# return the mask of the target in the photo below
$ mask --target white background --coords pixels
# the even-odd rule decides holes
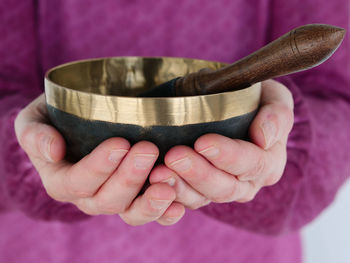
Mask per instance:
[[[350,178],[345,185],[340,190],[334,203],[328,208],[314,221],[306,227],[302,233],[303,234],[304,250],[304,263],[350,263]]]
[[[350,180],[348,180],[345,185],[341,188],[333,204],[329,207],[317,218],[310,224],[304,228],[302,233],[303,237],[304,255],[304,263],[350,263]]]

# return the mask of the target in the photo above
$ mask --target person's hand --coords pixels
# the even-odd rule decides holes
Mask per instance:
[[[176,201],[181,203],[189,208],[194,209],[204,206],[211,202],[221,203],[234,201],[241,202],[247,202],[253,199],[257,193],[262,187],[272,185],[279,181],[283,173],[286,162],[286,146],[288,135],[293,125],[293,99],[289,90],[281,84],[275,81],[270,80],[262,83],[262,89],[261,106],[250,128],[250,136],[251,142],[236,140],[216,134],[206,134],[197,139],[194,145],[194,149],[186,146],[176,146],[169,150],[165,157],[165,165],[157,166],[150,175],[151,184],[165,182],[174,187],[177,195]]]
[[[118,214],[129,225],[140,225],[156,220],[162,224],[172,224],[179,220],[184,214],[184,206],[174,201],[176,197],[175,190],[167,184],[154,184],[146,189],[143,195],[138,196],[158,156],[158,148],[150,142],[142,141],[131,147],[128,141],[122,138],[111,138],[102,143],[88,155],[74,165],[64,160],[66,146],[63,138],[57,130],[48,124],[44,95],[41,95],[18,114],[15,123],[15,131],[20,144],[27,154],[40,175],[43,185],[49,195],[55,200],[74,203],[81,211],[91,215],[108,214]]]

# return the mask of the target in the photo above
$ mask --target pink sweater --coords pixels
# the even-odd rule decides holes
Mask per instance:
[[[283,177],[276,185],[262,189],[253,201],[243,204],[235,203],[213,204],[195,211],[188,211],[183,219],[174,226],[166,227],[153,223],[138,227],[127,226],[118,216],[103,216],[89,217],[70,204],[55,202],[46,193],[34,168],[16,141],[13,122],[17,112],[43,91],[43,73],[49,68],[62,63],[83,58],[129,55],[146,56],[174,56],[199,58],[227,62],[232,62],[246,55],[295,27],[309,23],[327,23],[347,28],[349,24],[349,0],[297,0],[293,1],[259,0],[254,1],[240,0],[173,0],[106,0],[102,1],[84,0],[36,0],[20,1],[10,0],[0,2],[0,258],[0,262],[174,262],[262,262],[297,263],[301,261],[300,228],[312,220],[332,202],[338,189],[350,173],[350,87],[349,60],[350,45],[348,36],[331,59],[317,68],[279,79],[292,90],[295,101],[295,123],[288,142],[288,160]]]

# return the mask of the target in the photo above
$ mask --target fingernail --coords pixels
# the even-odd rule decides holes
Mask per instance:
[[[174,177],[171,177],[167,179],[162,181],[164,183],[166,183],[171,186],[174,186],[176,181]]]
[[[128,151],[129,150],[123,149],[117,149],[115,150],[111,150],[109,156],[108,155],[108,160],[112,162],[113,163],[119,163],[120,161],[125,155]]]
[[[198,152],[206,157],[212,157],[212,158],[218,155],[219,153],[219,149],[213,146],[209,147],[201,151]]]
[[[191,160],[187,157],[184,158],[176,161],[175,161],[169,165],[172,167],[172,168],[179,172],[183,172],[188,170],[190,169],[192,165]]]
[[[265,141],[265,147],[263,148],[267,149],[272,146],[276,137],[276,127],[272,121],[268,120],[267,120],[263,122],[261,126]]]
[[[41,153],[47,160],[52,162],[53,161],[51,157],[51,144],[53,140],[53,138],[49,136],[45,135],[41,137],[39,143],[39,148]]]
[[[135,154],[134,162],[135,168],[140,169],[147,169],[153,165],[155,160],[157,156],[158,155],[150,154],[137,154],[136,156]]]
[[[151,206],[155,209],[160,210],[164,208],[165,208],[170,205],[171,201],[172,200],[162,200],[150,199],[149,201]]]

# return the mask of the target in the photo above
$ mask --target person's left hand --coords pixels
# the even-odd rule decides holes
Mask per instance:
[[[154,168],[150,176],[150,184],[165,182],[175,187],[177,196],[176,201],[182,203],[188,208],[195,209],[213,202],[221,203],[234,201],[241,202],[247,202],[253,199],[257,193],[262,187],[272,185],[279,181],[283,173],[286,162],[286,146],[288,135],[293,125],[293,99],[289,90],[281,84],[275,81],[270,80],[262,82],[262,89],[261,106],[250,128],[250,136],[251,142],[229,138],[216,134],[206,134],[197,139],[193,148],[185,146],[176,146],[169,150],[164,159],[166,165],[160,165]],[[171,221],[159,223],[170,224]]]

